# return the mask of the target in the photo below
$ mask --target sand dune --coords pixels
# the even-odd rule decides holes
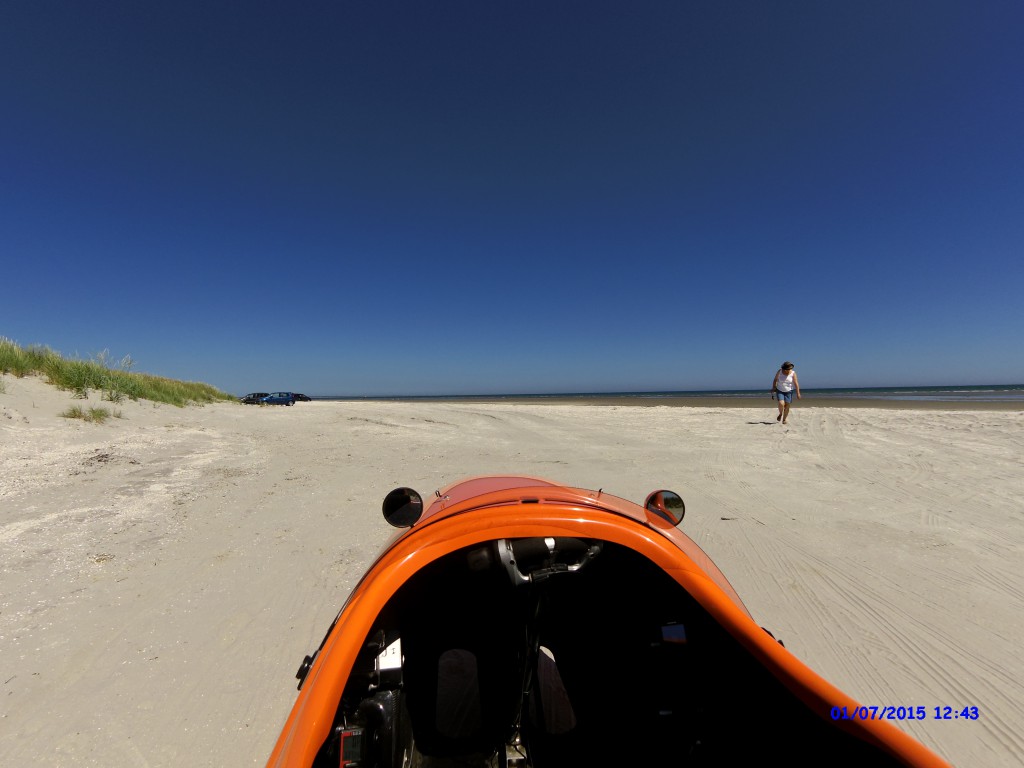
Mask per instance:
[[[145,403],[103,404],[122,415],[98,426],[58,417],[75,400],[35,379],[5,378],[0,411],[0,751],[8,765],[247,765],[264,763],[295,696],[293,674],[303,655],[315,647],[350,590],[390,533],[379,512],[381,498],[395,485],[409,485],[425,493],[463,477],[488,473],[528,473],[637,500],[656,487],[674,488],[687,500],[685,530],[721,566],[756,618],[819,673],[865,704],[926,706],[930,719],[900,725],[956,765],[1015,766],[1024,752],[1024,668],[1018,647],[1024,634],[1024,465],[1024,413],[1017,411],[796,408],[787,428],[776,423],[770,400],[760,409],[689,408],[490,403],[301,403],[292,408],[219,405],[182,409]],[[977,721],[931,720],[935,706],[978,706]]]

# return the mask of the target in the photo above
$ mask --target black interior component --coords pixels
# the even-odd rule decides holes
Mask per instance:
[[[364,730],[363,742],[359,766],[401,766],[403,748],[409,741],[402,736],[405,726],[403,722],[403,706],[400,690],[381,690],[361,702],[355,714],[354,721],[361,724]]]
[[[567,537],[545,537],[547,538],[502,539],[491,543],[498,559],[503,565],[514,585],[538,583],[554,575],[574,572],[585,566],[601,552],[602,543]]]
[[[718,624],[679,584],[646,558],[620,545],[577,539],[528,539],[477,545],[432,562],[404,584],[382,610],[340,702],[336,724],[364,727],[363,739],[375,745],[364,754],[365,765],[398,768],[407,754],[420,766],[485,766],[519,740],[533,768],[570,768],[574,766],[696,766],[766,764],[851,766],[900,764],[885,753],[836,727],[826,713],[812,712]],[[375,655],[398,635],[404,660],[400,676],[382,682],[374,672]],[[500,552],[505,545],[525,581],[511,579]],[[339,764],[328,739],[316,764]],[[563,565],[558,578],[529,579],[534,574]]]

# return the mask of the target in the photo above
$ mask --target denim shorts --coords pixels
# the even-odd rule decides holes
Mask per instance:
[[[779,402],[792,403],[793,397],[793,392],[791,391],[789,392],[777,391],[777,397]]]

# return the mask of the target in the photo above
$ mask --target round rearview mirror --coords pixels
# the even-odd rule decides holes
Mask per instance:
[[[393,526],[401,528],[410,527],[418,521],[423,511],[423,503],[422,498],[413,488],[401,487],[393,490],[386,496],[383,502],[383,514],[386,521]]]
[[[652,514],[673,525],[679,525],[685,516],[685,503],[679,494],[668,490],[657,490],[648,495],[644,505],[650,518]]]

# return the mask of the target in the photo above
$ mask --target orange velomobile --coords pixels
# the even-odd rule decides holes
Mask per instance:
[[[642,507],[613,496],[528,477],[497,476],[470,479],[438,491],[429,508],[412,488],[396,488],[384,501],[384,517],[401,529],[356,586],[318,649],[300,666],[298,697],[268,762],[268,766],[495,767],[812,765],[817,766],[939,766],[947,764],[885,718],[927,716],[923,709],[863,707],[805,666],[754,621],[723,574],[695,543],[677,529],[686,508],[677,493],[655,490]]]

